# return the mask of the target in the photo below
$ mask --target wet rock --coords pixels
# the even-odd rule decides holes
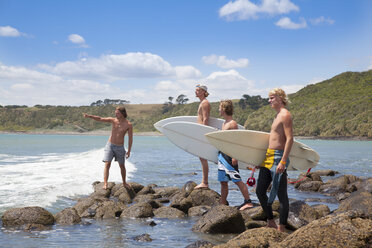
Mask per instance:
[[[303,184],[307,182],[311,182],[312,180],[311,178],[307,177],[299,177],[296,181],[296,183],[294,185],[295,188],[299,188],[301,184]]]
[[[340,213],[345,212],[351,210],[356,210],[360,211],[365,215],[371,217],[372,217],[372,194],[366,191],[356,191],[351,194],[351,196],[346,199],[342,201],[335,213]]]
[[[310,206],[318,213],[318,217],[321,218],[327,215],[331,212],[328,206],[323,204],[319,204],[315,205]]]
[[[320,192],[324,194],[331,195],[336,195],[336,194],[345,192],[346,187],[349,182],[349,181],[348,177],[344,176],[342,176],[337,178],[328,180],[327,182],[320,186],[319,191]]]
[[[120,202],[108,201],[100,204],[96,210],[95,209],[96,213],[94,217],[97,219],[102,219],[120,217],[120,216],[124,209],[128,208],[127,207],[124,203]]]
[[[128,183],[134,191],[136,193],[137,193],[143,189],[144,187],[144,186],[138,183],[134,182],[130,182]]]
[[[181,218],[185,217],[185,213],[182,211],[178,209],[170,207],[165,206],[160,208],[159,208],[153,211],[155,216],[155,217],[160,218],[166,218],[170,219]]]
[[[103,187],[104,183],[102,182],[99,183],[94,185],[94,192],[93,194],[97,196],[102,196],[107,198],[109,197],[111,193],[111,189],[115,186],[115,183],[111,182],[108,183],[108,185],[107,189],[103,189]]]
[[[123,211],[120,217],[123,218],[123,217],[134,218],[143,218],[152,217],[154,216],[152,207],[151,206],[149,203],[135,203],[127,208]]]
[[[63,210],[55,215],[55,221],[57,224],[64,225],[71,225],[76,224],[81,222],[81,219],[76,209],[74,208],[67,208]]]
[[[135,240],[141,242],[151,242],[152,240],[151,236],[148,234],[143,234],[138,236],[137,236],[133,238]]]
[[[91,206],[95,203],[95,200],[89,197],[85,198],[83,198],[79,199],[77,203],[74,207],[79,215],[80,216],[82,215],[84,211],[85,211]]]
[[[123,187],[116,191],[114,196],[118,196],[118,200],[126,204],[128,204],[132,203],[132,200],[136,195],[133,189],[129,188]]]
[[[244,221],[241,214],[237,208],[223,205],[219,205],[214,207],[197,221],[192,228],[192,231],[196,232],[209,233],[240,233],[245,231]]]
[[[161,187],[153,189],[155,190],[155,194],[159,195],[163,198],[168,198],[175,194],[175,193],[180,192],[180,189],[177,187]]]
[[[190,244],[184,248],[210,248],[214,247],[213,243],[206,241],[202,240],[198,240],[198,241],[193,242],[195,243]]]
[[[330,215],[314,221],[296,231],[283,240],[278,247],[286,248],[309,247],[323,247],[327,248],[342,247],[367,247],[368,243],[371,239],[372,235],[372,219],[364,219],[362,214],[354,211],[350,211],[337,215]]]
[[[298,186],[298,190],[305,191],[315,191],[315,192],[319,190],[320,187],[323,183],[320,181],[311,181],[307,182],[301,183],[299,187]]]
[[[151,221],[149,224],[149,226],[156,226],[157,225],[155,221]]]
[[[320,217],[317,211],[303,201],[296,201],[292,203],[291,203],[289,207],[288,224],[296,229],[297,229],[305,225],[306,225],[312,221],[317,219]]]
[[[242,211],[248,214],[251,218],[253,220],[266,220],[266,216],[262,208],[263,207],[256,207]]]
[[[211,206],[195,206],[197,207],[192,207],[189,209],[188,210],[188,216],[192,217],[197,216],[202,216],[208,212],[211,208]]]
[[[189,182],[186,182],[182,189],[182,191],[186,193],[186,196],[188,196],[194,189],[197,185],[196,183],[192,181],[187,181]]]
[[[219,204],[220,195],[216,192],[210,189],[202,188],[200,189],[194,189],[187,198],[192,204],[192,206],[199,206],[203,205],[212,206],[216,204]]]
[[[49,225],[47,226],[40,224],[27,224],[23,225],[23,231],[27,232],[38,231],[45,231],[53,229],[51,228],[53,227]]]
[[[344,192],[346,193],[337,193],[339,194],[335,195],[335,198],[339,201],[341,201],[346,199],[352,194],[348,192]]]
[[[146,186],[140,190],[137,194],[138,195],[154,194],[155,192],[151,186]]]
[[[316,174],[320,176],[333,176],[337,174],[339,174],[339,172],[332,170],[316,170],[318,171],[314,171],[311,173]]]
[[[171,201],[170,207],[176,208],[186,213],[187,213],[189,208],[191,208],[193,203],[192,203],[191,199],[186,198],[184,193],[183,192],[179,192],[172,196]]]
[[[217,248],[222,248],[243,247],[255,248],[268,247],[278,247],[278,244],[287,237],[289,237],[287,233],[280,232],[275,229],[271,228],[263,227],[264,228],[252,229],[248,230],[242,233],[236,237],[226,243],[214,247]],[[302,246],[305,247],[311,247],[309,246]]]
[[[27,224],[53,225],[55,220],[52,214],[43,208],[35,206],[35,207],[13,208],[6,211],[4,213],[2,217],[2,222],[4,227],[14,227],[21,226]]]

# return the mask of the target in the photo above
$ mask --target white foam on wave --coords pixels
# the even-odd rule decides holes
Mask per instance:
[[[103,149],[99,149],[81,153],[44,155],[35,159],[35,156],[28,160],[26,155],[22,157],[18,156],[7,157],[1,161],[0,174],[2,178],[0,181],[0,211],[12,207],[37,206],[45,207],[57,201],[58,197],[73,197],[79,195],[86,195],[93,192],[92,183],[95,181],[103,181],[103,174],[104,164],[102,161],[103,153]],[[113,160],[110,170],[110,174],[109,181],[122,182],[119,166],[117,162]],[[134,165],[127,160],[126,165],[127,177],[129,180],[136,169]],[[7,164],[6,161],[12,161],[12,164]]]

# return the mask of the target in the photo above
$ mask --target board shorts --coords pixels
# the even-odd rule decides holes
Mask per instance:
[[[238,165],[234,166],[232,164],[232,158],[225,154],[219,151],[218,156],[218,181],[223,182],[233,181],[235,183],[241,181],[242,181],[240,174],[239,175]]]
[[[275,199],[276,195],[277,195],[280,182],[282,174],[287,172],[286,171],[282,173],[278,174],[276,173],[276,169],[280,162],[283,156],[284,151],[282,150],[267,149],[266,155],[264,161],[262,162],[261,167],[264,167],[270,170],[272,179],[272,187],[270,193],[268,202],[270,203],[268,204],[272,204]],[[287,159],[285,167],[288,168],[289,163],[290,163],[289,159]]]
[[[109,142],[105,145],[104,152],[103,162],[111,162],[114,157],[116,162],[117,160],[119,164],[125,164],[125,159],[126,151],[123,145],[116,145]]]

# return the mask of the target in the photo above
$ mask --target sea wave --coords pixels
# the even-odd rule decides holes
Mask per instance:
[[[2,177],[0,184],[0,213],[11,207],[38,206],[47,207],[56,202],[59,197],[66,197],[73,198],[74,196],[87,195],[93,192],[92,182],[97,181],[102,181],[104,165],[102,161],[103,149],[96,149],[80,153],[58,154],[51,154],[40,156],[2,156],[0,170]],[[120,167],[113,161],[110,171],[110,177],[108,181],[121,182]],[[127,179],[130,179],[136,169],[134,164],[126,160]]]

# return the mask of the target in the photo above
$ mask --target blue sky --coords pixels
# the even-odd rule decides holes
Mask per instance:
[[[281,87],[291,94],[309,84],[319,82],[346,71],[365,71],[372,68],[372,0],[236,0],[232,1],[218,0],[144,0],[120,1],[68,0],[60,1],[38,0],[0,0],[0,105],[18,104],[32,106],[36,104],[67,105],[88,105],[96,100],[108,98],[128,100],[132,103],[163,103],[171,96],[185,95],[192,101],[197,101],[194,92],[195,85],[200,81],[208,86],[211,102],[229,98],[238,99],[244,94],[266,96],[270,88]]]

